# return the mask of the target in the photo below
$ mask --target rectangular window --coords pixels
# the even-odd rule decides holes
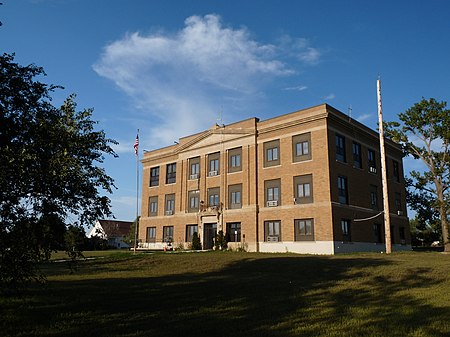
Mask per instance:
[[[156,242],[156,227],[147,227],[146,240],[146,242],[151,243],[152,243]]]
[[[199,179],[200,175],[200,157],[197,157],[189,159],[189,179],[192,180]]]
[[[264,167],[268,167],[278,165],[280,164],[280,150],[279,140],[276,140],[264,143],[263,150],[264,148]]]
[[[159,185],[159,174],[160,168],[158,167],[154,167],[150,169],[150,187],[157,186]]]
[[[235,185],[230,185],[228,188],[228,196],[229,194],[228,206],[231,210],[232,209],[242,208],[242,199],[241,201],[242,193],[242,184],[237,184]]]
[[[228,159],[229,163],[228,164],[228,168],[229,172],[238,172],[242,170],[241,161],[242,152],[242,148],[240,147],[238,148],[229,150],[228,153]]]
[[[403,211],[401,199],[401,194],[399,193],[395,193],[395,206],[397,214],[401,216],[402,214],[403,216]]]
[[[281,200],[280,179],[276,179],[274,180],[269,180],[264,182],[265,186],[265,203],[267,207],[271,207],[280,206],[281,204]]]
[[[172,243],[173,242],[174,228],[173,226],[164,226],[163,229],[163,242],[170,243]]]
[[[406,244],[405,229],[404,227],[399,227],[399,234],[400,242],[403,246],[404,245]]]
[[[383,234],[381,224],[375,224],[373,225],[374,237],[375,243],[382,243],[383,241]]]
[[[188,212],[198,212],[199,210],[199,190],[193,190],[188,192]]]
[[[176,182],[176,163],[170,163],[172,164],[167,164],[166,171],[166,184],[172,184]]]
[[[293,162],[297,162],[306,160],[310,160],[312,158],[311,153],[311,135],[310,133],[307,133],[298,135],[292,137],[293,153]]]
[[[371,207],[375,210],[378,210],[378,190],[377,186],[373,185],[371,185],[369,186],[370,194],[370,203]]]
[[[294,201],[296,204],[313,203],[313,190],[312,175],[311,174],[307,175],[298,176],[294,177]]]
[[[400,173],[399,162],[398,162],[394,160],[393,163],[393,172],[394,178],[396,182],[400,182]]]
[[[165,215],[173,215],[175,210],[175,194],[167,194],[165,197]]]
[[[186,235],[185,242],[192,242],[192,238],[195,232],[196,233],[198,234],[198,225],[186,225]]]
[[[353,159],[353,163],[354,167],[358,168],[362,168],[361,148],[361,144],[357,143],[358,142],[353,142],[352,145]]]
[[[277,242],[281,241],[281,236],[280,227],[281,221],[266,221],[264,222],[265,226],[265,241],[268,242]]]
[[[348,195],[347,178],[342,176],[338,176],[338,198],[340,203],[344,204],[348,204]]]
[[[347,242],[351,242],[351,233],[350,220],[346,219],[342,219],[341,222],[341,226],[343,241]]]
[[[208,165],[209,169],[208,174],[210,176],[216,176],[220,174],[220,166],[219,168],[220,160],[220,154],[218,151],[217,153],[209,154],[208,157]]]
[[[211,207],[216,207],[220,205],[220,188],[218,187],[214,187],[216,188],[209,188],[207,193],[208,195],[208,206]]]
[[[158,208],[158,196],[153,196],[149,198],[149,216],[157,216]]]
[[[376,174],[377,173],[376,162],[375,151],[371,149],[368,149],[368,160],[369,172]]]
[[[314,223],[313,219],[300,219],[294,221],[295,229],[295,241],[314,241]]]
[[[346,162],[346,156],[345,141],[345,137],[341,135],[337,134],[336,135],[336,160],[343,162]]]
[[[241,240],[241,223],[239,222],[235,223],[227,223],[226,226],[226,236],[227,242],[240,242]]]

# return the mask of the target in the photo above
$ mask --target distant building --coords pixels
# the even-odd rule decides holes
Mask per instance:
[[[97,220],[93,228],[87,233],[87,237],[90,238],[94,235],[108,241],[108,246],[118,248],[130,248],[130,245],[123,241],[125,236],[129,234],[133,222],[120,221],[114,220]]]
[[[144,153],[143,160],[142,214],[139,229],[139,249],[162,249],[166,244],[188,246],[195,231],[199,234],[204,249],[212,249],[215,234],[222,229],[231,247],[262,252],[288,252],[322,254],[361,251],[384,251],[384,221],[381,212],[383,207],[378,133],[328,105],[324,104],[262,121],[254,117],[224,126],[216,125],[208,130],[179,139],[178,144]],[[401,147],[388,140],[386,146],[393,250],[410,249],[410,237],[406,206]]]

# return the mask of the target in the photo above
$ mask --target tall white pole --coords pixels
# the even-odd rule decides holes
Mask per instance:
[[[380,144],[381,164],[382,181],[383,199],[384,221],[385,232],[385,236],[386,254],[390,254],[392,250],[391,238],[390,225],[390,212],[389,207],[388,188],[387,181],[386,160],[383,123],[382,110],[381,87],[381,82],[379,78],[377,82],[378,114],[379,120],[379,140]]]
[[[139,220],[138,222],[139,210],[139,130],[138,128],[136,138],[134,146],[136,158],[136,209],[135,226],[134,241],[134,245],[133,254],[136,254],[137,247],[138,233],[138,226]]]

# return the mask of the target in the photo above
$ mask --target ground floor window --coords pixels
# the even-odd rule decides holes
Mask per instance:
[[[156,227],[147,227],[146,242],[150,243],[154,243],[156,240]]]
[[[192,238],[195,232],[196,233],[198,234],[198,225],[186,225],[186,238],[185,242],[192,242]]]
[[[235,223],[227,223],[226,226],[226,236],[227,242],[240,242],[241,240],[241,223],[239,222]]]
[[[341,226],[343,241],[348,242],[352,241],[351,240],[351,231],[350,220],[346,219],[341,219],[341,223],[340,221]]]
[[[298,241],[314,241],[314,220],[312,219],[299,219],[294,221],[295,227],[295,240]]]
[[[404,245],[405,244],[406,244],[405,228],[403,227],[399,227],[399,231],[400,243]]]
[[[281,226],[281,221],[275,220],[277,221],[265,221],[265,241],[268,242],[276,242],[281,241],[281,234],[280,230]]]
[[[383,241],[382,227],[381,224],[374,224],[373,227],[374,233],[374,237],[375,243],[382,243]]]
[[[173,241],[174,226],[164,226],[163,229],[163,242],[170,243],[174,242]]]

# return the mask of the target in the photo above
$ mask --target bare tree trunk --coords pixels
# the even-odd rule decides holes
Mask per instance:
[[[446,252],[450,252],[449,231],[447,216],[447,209],[446,209],[444,196],[442,184],[437,180],[435,180],[437,199],[438,197],[438,204],[441,223],[444,248],[445,253]]]

